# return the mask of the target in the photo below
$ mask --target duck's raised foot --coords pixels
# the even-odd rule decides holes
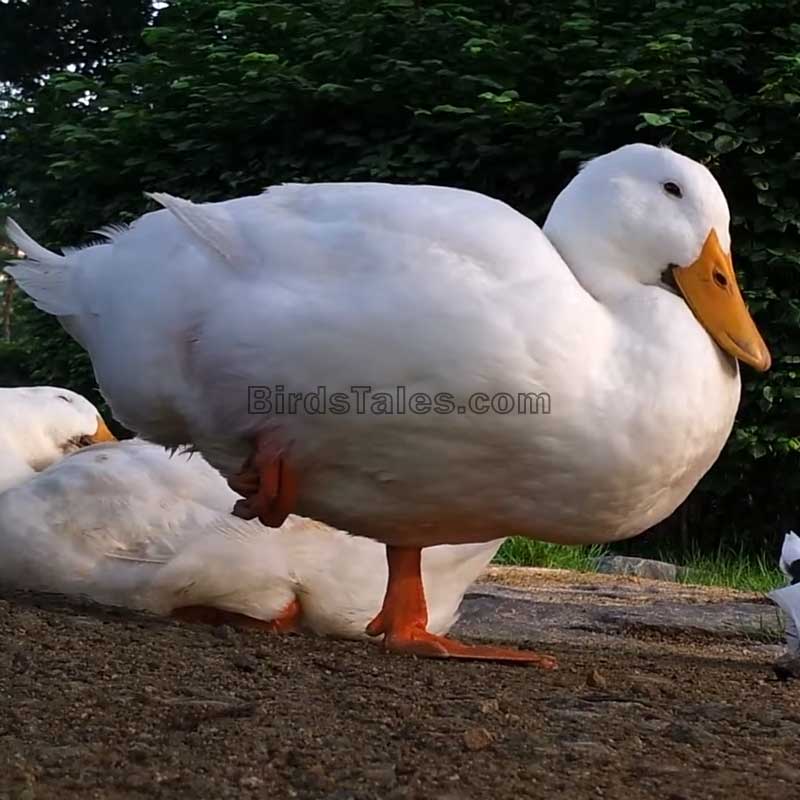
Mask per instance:
[[[228,480],[229,488],[246,498],[235,503],[233,514],[247,520],[257,518],[266,526],[276,528],[280,527],[294,508],[297,496],[297,476],[286,461],[284,452],[265,437],[259,437],[250,456],[243,466],[241,471]]]
[[[455,659],[526,665],[530,665],[549,670],[556,669],[558,664],[555,658],[534,652],[486,645],[470,645],[447,637],[435,635],[425,631],[415,631],[405,636],[389,635],[384,638],[384,647],[388,652],[440,659]]]

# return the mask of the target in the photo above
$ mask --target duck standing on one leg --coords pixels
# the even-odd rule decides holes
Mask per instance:
[[[36,244],[12,222],[8,233],[29,258],[11,269],[19,284],[89,351],[101,390],[121,423],[164,445],[191,443],[247,497],[238,510],[275,527],[290,510],[387,544],[389,582],[382,611],[369,627],[391,650],[431,656],[520,660],[552,667],[552,660],[534,653],[464,645],[428,632],[419,550],[435,544],[483,541],[512,534],[565,543],[608,542],[636,535],[671,514],[715,461],[730,432],[741,394],[737,359],[765,371],[771,359],[738,290],[730,253],[729,212],[724,195],[707,168],[667,149],[635,144],[591,161],[559,195],[542,230],[508,206],[478,193],[440,187],[373,184],[279,185],[261,195],[202,205],[164,195],[154,196],[166,209],[144,215],[128,229],[107,232],[108,242],[58,256]],[[254,385],[306,398],[324,387],[328,401],[323,414],[301,402],[290,413],[249,414],[248,395]],[[549,397],[550,413],[475,409],[474,397]],[[386,413],[386,399],[400,388],[415,401],[405,412]]]

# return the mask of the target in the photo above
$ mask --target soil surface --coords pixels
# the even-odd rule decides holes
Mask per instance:
[[[774,799],[793,795],[800,784],[800,681],[781,683],[774,676],[776,613],[758,597],[604,576],[523,570],[493,571],[465,600],[460,635],[526,644],[557,656],[558,671],[475,663],[440,662],[385,655],[372,643],[275,636],[176,623],[147,615],[49,596],[7,595],[0,602],[0,798],[19,800],[89,798],[309,798],[331,800],[510,800],[514,798]]]

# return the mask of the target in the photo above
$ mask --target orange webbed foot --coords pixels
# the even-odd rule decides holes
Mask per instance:
[[[387,546],[387,558],[389,566],[389,580],[382,610],[367,627],[366,632],[372,636],[384,635],[384,646],[387,651],[431,658],[489,661],[499,663],[534,665],[546,669],[556,669],[557,661],[552,657],[534,652],[486,645],[471,645],[443,636],[433,634],[427,631],[427,608],[421,576],[421,553],[419,549]]]

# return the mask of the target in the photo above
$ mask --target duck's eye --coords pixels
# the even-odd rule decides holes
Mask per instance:
[[[678,184],[672,181],[668,181],[663,184],[664,189],[668,194],[678,198],[682,198],[683,194],[682,190]]]

